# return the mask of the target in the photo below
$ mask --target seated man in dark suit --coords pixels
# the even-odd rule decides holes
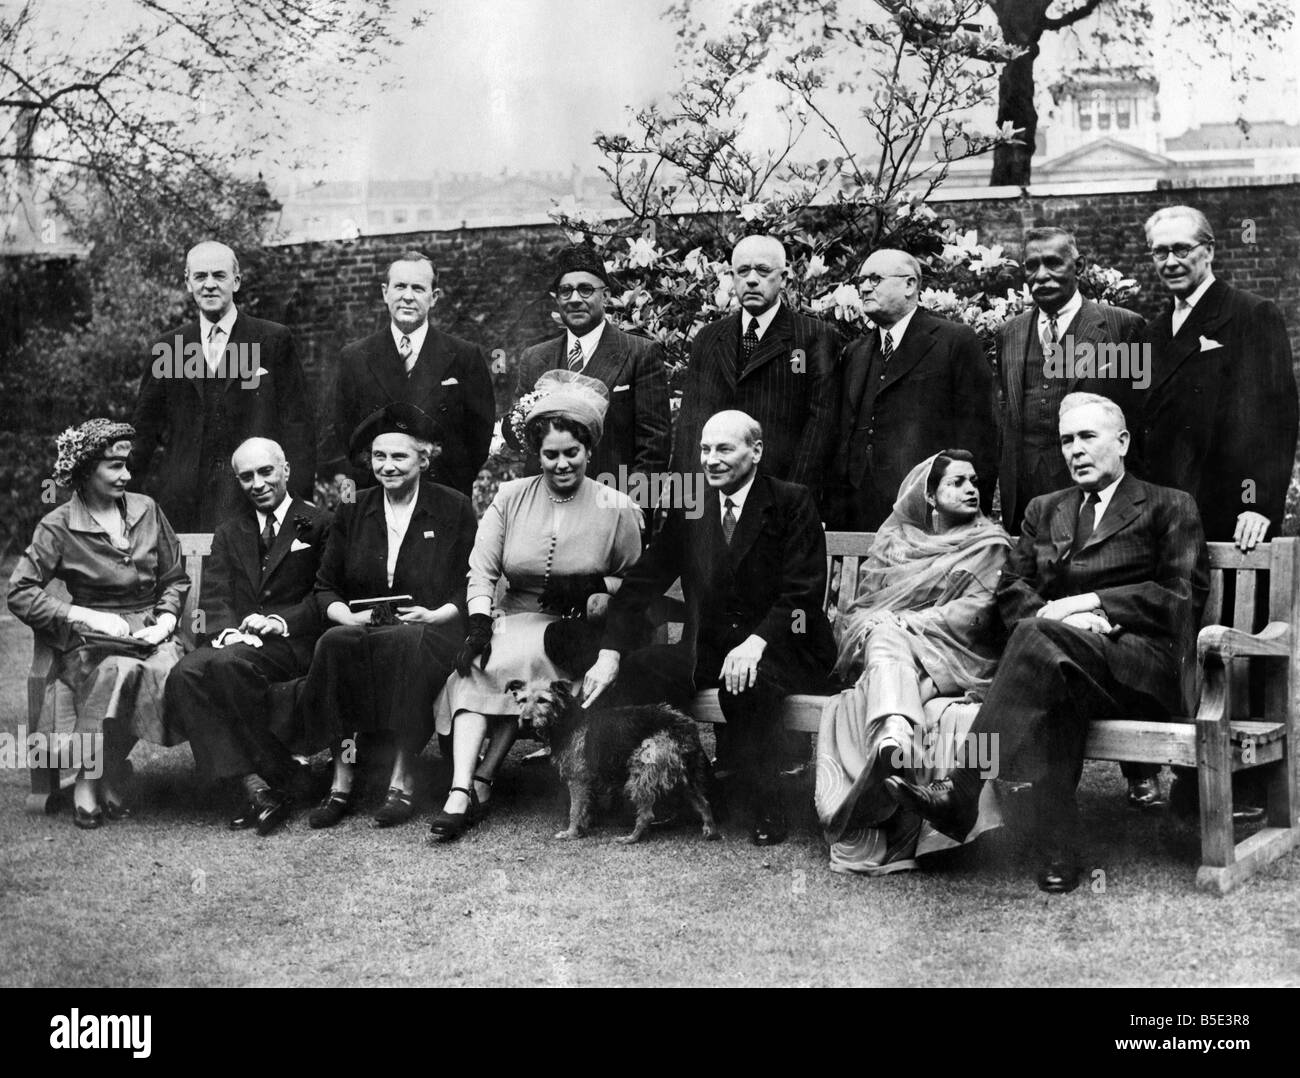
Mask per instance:
[[[243,511],[216,529],[200,598],[208,644],[187,655],[169,674],[165,691],[166,708],[186,729],[199,773],[209,780],[238,777],[243,781],[248,806],[230,825],[232,829],[256,828],[258,835],[267,835],[287,818],[290,803],[282,781],[294,773],[294,761],[271,728],[271,685],[306,674],[322,626],[312,591],[331,520],[330,514],[287,494],[290,468],[278,443],[257,437],[239,445],[231,460],[233,471],[249,503]]]
[[[1037,884],[1047,892],[1066,892],[1076,888],[1080,873],[1076,792],[1090,719],[1181,713],[1207,579],[1207,550],[1195,501],[1184,492],[1143,482],[1124,470],[1129,438],[1121,408],[1105,397],[1073,392],[1060,402],[1060,439],[1075,486],[1032,499],[1026,510],[1019,542],[999,581],[996,600],[1011,637],[972,731],[981,761],[996,753],[1000,776],[1034,784],[1042,860]],[[922,788],[894,775],[886,783],[894,797],[951,836],[964,838],[974,820],[983,776],[969,764]]]
[[[583,681],[584,707],[590,705],[618,680],[607,702],[687,704],[694,690],[716,686],[728,729],[729,762],[736,768],[748,795],[754,844],[771,845],[785,840],[787,828],[778,782],[781,700],[790,693],[823,689],[837,652],[822,606],[826,583],[826,547],[817,509],[808,488],[768,477],[757,469],[764,452],[760,425],[744,412],[727,411],[711,416],[701,431],[700,460],[713,495],[705,498],[705,510],[692,519],[681,506],[670,507],[663,528],[610,603],[602,651]],[[681,644],[640,649],[620,660],[640,640],[639,621],[679,576],[687,610]]]

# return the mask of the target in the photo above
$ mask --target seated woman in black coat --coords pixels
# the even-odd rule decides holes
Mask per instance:
[[[433,731],[432,705],[465,639],[466,575],[477,523],[468,497],[423,477],[440,452],[441,432],[431,417],[412,405],[397,402],[371,415],[352,433],[350,451],[354,455],[368,446],[371,465],[380,486],[356,493],[356,502],[339,506],[317,579],[316,594],[324,618],[333,625],[318,641],[300,703],[310,744],[331,746],[335,760],[331,793],[308,815],[311,828],[331,827],[351,810],[356,733],[392,732],[397,750],[386,800],[374,818],[376,827],[402,823],[412,815],[414,780],[412,762]],[[355,609],[351,601],[407,594],[411,599],[386,609],[396,612],[394,621],[375,609]]]

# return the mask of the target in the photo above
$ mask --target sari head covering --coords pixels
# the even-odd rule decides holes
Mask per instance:
[[[936,610],[952,598],[970,591],[973,578],[987,593],[990,612],[996,581],[1011,545],[1007,533],[980,512],[973,521],[940,535],[933,530],[930,506],[926,499],[927,479],[940,453],[915,465],[901,485],[890,516],[884,521],[859,571],[857,595],[844,620],[836,671],[843,673],[859,658],[872,616],[882,612],[924,611],[924,626],[918,626],[925,668],[934,680],[970,688],[986,685],[993,665],[987,634],[986,618],[972,619],[970,604],[954,604],[955,611]]]
[[[131,441],[136,435],[135,429],[128,424],[104,418],[90,419],[78,427],[65,429],[56,439],[57,456],[53,471],[55,482],[65,488],[77,485],[91,472],[93,465],[100,460],[105,450],[120,441]]]
[[[567,369],[558,369],[545,372],[537,379],[534,392],[541,395],[532,403],[525,417],[525,426],[542,417],[560,416],[583,425],[589,431],[593,447],[599,441],[603,431],[603,422],[609,403],[609,391],[602,381]]]

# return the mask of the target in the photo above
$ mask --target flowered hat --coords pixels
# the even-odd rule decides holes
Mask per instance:
[[[544,372],[537,380],[534,391],[536,398],[524,417],[525,425],[542,416],[562,416],[586,427],[590,433],[592,444],[598,442],[603,432],[603,421],[609,405],[609,391],[602,381],[567,369],[558,369]]]
[[[57,484],[64,487],[76,486],[89,473],[93,464],[100,460],[105,449],[120,441],[129,441],[135,438],[136,430],[128,424],[104,418],[95,418],[75,427],[70,427],[56,437],[57,458],[54,467],[54,478]]]

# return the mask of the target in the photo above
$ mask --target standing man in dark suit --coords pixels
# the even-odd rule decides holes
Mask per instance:
[[[701,434],[700,459],[712,495],[706,497],[703,512],[693,518],[681,507],[670,508],[662,530],[611,601],[602,651],[583,681],[584,706],[588,706],[618,679],[614,697],[626,703],[668,702],[682,707],[695,690],[716,686],[729,731],[729,759],[745,785],[752,817],[751,839],[757,846],[782,843],[788,832],[778,781],[781,700],[790,693],[824,689],[837,652],[822,605],[826,582],[826,546],[818,512],[808,489],[769,477],[757,468],[765,453],[763,431],[751,416],[730,410],[709,418]],[[646,610],[680,577],[687,612],[681,644],[639,649],[620,662],[620,655],[636,647]]]
[[[875,531],[889,514],[902,481],[917,462],[952,445],[973,452],[983,508],[989,511],[996,479],[996,431],[991,370],[975,333],[967,327],[945,320],[918,306],[922,270],[916,258],[901,250],[881,249],[868,256],[861,270],[864,310],[876,328],[846,347],[840,367],[840,412],[830,470],[834,491],[832,521],[846,530]]]
[[[1213,273],[1214,235],[1204,214],[1188,205],[1157,210],[1144,225],[1158,274],[1174,298],[1174,307],[1146,324],[1154,369],[1150,387],[1141,396],[1141,413],[1135,420],[1143,474],[1152,481],[1187,491],[1195,497],[1209,541],[1234,541],[1244,551],[1264,540],[1269,527],[1278,535],[1296,450],[1298,405],[1290,345],[1282,315],[1274,303],[1216,280]]]
[[[247,796],[247,807],[230,824],[232,829],[254,828],[265,837],[287,818],[290,801],[283,782],[294,771],[292,758],[271,728],[271,685],[305,675],[322,625],[313,589],[331,521],[330,514],[288,494],[291,467],[277,442],[256,437],[241,444],[232,456],[232,469],[248,501],[244,508],[217,528],[200,596],[208,643],[184,657],[170,673],[165,688],[166,709],[186,730],[200,775],[209,780],[240,778]]]
[[[1002,414],[1002,451],[999,478],[1003,525],[1012,536],[1018,533],[1027,503],[1036,497],[1070,485],[1069,467],[1061,452],[1058,431],[1059,402],[1069,393],[1084,390],[1108,396],[1122,405],[1130,384],[1121,385],[1121,374],[1133,374],[1132,366],[1122,372],[1115,362],[1116,344],[1135,357],[1139,351],[1144,319],[1133,311],[1088,300],[1079,293],[1077,279],[1084,265],[1073,235],[1062,228],[1034,228],[1025,233],[1023,265],[1026,283],[1035,303],[1030,309],[1003,324],[997,338]],[[1081,372],[1073,362],[1065,369],[1047,361],[1047,355],[1082,357],[1084,349],[1096,359],[1096,368]],[[1111,367],[1102,368],[1108,352]]]
[[[1041,854],[1038,887],[1051,893],[1072,891],[1079,881],[1078,820],[1075,792],[1081,773],[1089,720],[1140,714],[1161,717],[1183,712],[1185,677],[1194,658],[1196,632],[1207,583],[1207,552],[1197,509],[1189,494],[1138,480],[1123,467],[1130,440],[1122,412],[1114,402],[1095,394],[1078,393],[1065,396],[1060,409],[1060,438],[1075,485],[1034,499],[1027,507],[1018,544],[999,581],[996,600],[1011,637],[972,730],[981,760],[995,751],[1001,777],[1034,783]],[[892,776],[886,783],[899,803],[920,813],[944,833],[964,838],[973,821],[983,776],[969,765],[924,788]]]
[[[177,532],[210,531],[243,507],[243,495],[227,464],[235,447],[250,437],[272,438],[282,445],[293,475],[292,492],[309,498],[314,470],[315,415],[291,335],[287,327],[239,312],[232,301],[242,281],[235,253],[223,243],[203,242],[189,250],[186,260],[186,284],[199,310],[198,320],[177,328],[151,346],[151,359],[142,376],[133,423],[137,433],[130,468],[144,492],[154,496]]]
[[[592,452],[587,474],[594,479],[606,473],[619,480],[621,467],[647,476],[667,474],[671,441],[671,421],[663,347],[658,342],[622,331],[605,320],[605,306],[612,283],[597,252],[588,245],[575,245],[560,251],[550,289],[566,331],[564,335],[530,346],[521,355],[515,399],[531,391],[540,375],[548,370],[571,369],[602,381],[611,392],[603,437]],[[530,474],[536,474],[537,464],[531,461]],[[619,488],[629,492],[625,481]]]
[[[752,416],[765,432],[764,473],[770,477],[806,485],[816,494],[822,486],[822,466],[833,431],[837,386],[834,372],[839,339],[833,328],[817,319],[798,314],[782,301],[781,292],[788,273],[785,248],[770,236],[750,236],[741,240],[731,252],[732,286],[743,310],[703,326],[693,338],[674,444],[673,471],[694,472],[699,469],[700,435],[707,418],[722,410],[740,410]]]
[[[442,456],[437,460],[435,480],[472,498],[473,484],[489,450],[495,406],[486,352],[479,346],[451,336],[430,324],[429,315],[438,295],[436,270],[428,256],[410,249],[390,265],[381,292],[390,314],[390,324],[383,330],[345,346],[340,353],[322,431],[320,454],[322,472],[342,485],[348,479],[358,487],[371,487],[376,481],[367,463],[349,460],[346,447],[360,421],[395,401],[413,405],[435,420],[445,436]]]

